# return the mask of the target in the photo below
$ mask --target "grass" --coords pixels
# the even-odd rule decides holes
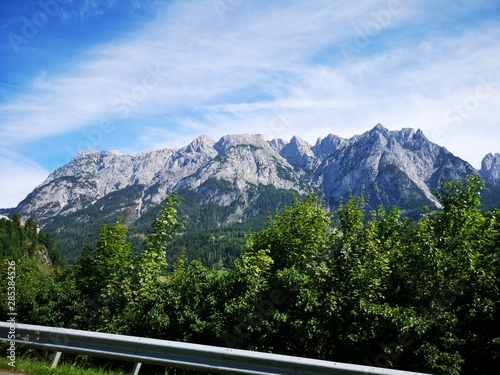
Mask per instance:
[[[24,357],[16,357],[15,368],[10,367],[8,358],[1,357],[0,360],[0,369],[6,369],[14,373],[20,373],[30,375],[129,375],[131,371],[126,372],[106,370],[102,368],[93,368],[81,365],[77,365],[61,361],[55,369],[51,369],[51,362],[31,359]]]

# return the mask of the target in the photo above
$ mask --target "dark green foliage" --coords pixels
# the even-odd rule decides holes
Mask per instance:
[[[14,282],[16,296],[15,311],[24,323],[34,323],[54,326],[59,326],[71,316],[74,298],[73,289],[65,287],[66,280],[70,277],[71,271],[61,253],[50,236],[38,230],[34,221],[30,218],[23,224],[19,215],[13,215],[12,220],[0,219],[0,261],[2,280],[0,287],[0,295],[7,296],[7,280]],[[4,298],[0,306],[0,313],[6,316],[8,311],[7,298]],[[14,263],[15,277],[8,278],[9,263]]]
[[[244,243],[245,234],[250,230],[259,230],[264,228],[267,214],[283,209],[286,205],[291,203],[292,191],[280,189],[271,186],[256,186],[245,192],[251,204],[247,209],[243,197],[227,206],[217,204],[217,200],[224,194],[239,194],[238,190],[228,181],[209,179],[202,186],[200,192],[185,190],[179,192],[180,199],[178,210],[180,216],[185,216],[186,232],[179,236],[174,236],[167,251],[168,260],[171,264],[185,248],[188,260],[201,259],[205,266],[221,262],[229,266],[239,254],[239,250]],[[138,214],[133,207],[137,207],[135,201],[141,197],[143,186],[130,186],[106,196],[86,209],[58,217],[43,229],[52,234],[53,238],[64,252],[64,256],[72,263],[77,260],[83,244],[97,243],[99,230],[104,225],[112,225],[123,216],[128,230],[129,241],[133,244],[134,254],[142,251],[147,235],[152,232],[151,224],[162,205],[151,207],[138,218]],[[215,202],[206,202],[208,197],[212,197]],[[146,191],[146,198],[150,192]]]
[[[24,322],[88,329],[318,358],[335,361],[451,375],[498,373],[500,369],[500,211],[481,212],[479,193],[484,184],[481,179],[472,174],[467,180],[443,183],[434,193],[442,206],[442,210],[423,213],[417,222],[404,217],[397,206],[388,211],[381,207],[366,214],[367,202],[363,197],[351,196],[332,213],[312,194],[301,200],[293,197],[288,207],[268,218],[267,224],[247,236],[245,244],[232,231],[183,233],[182,198],[176,194],[169,196],[155,214],[141,253],[133,253],[123,219],[101,227],[96,247],[85,246],[74,268],[64,269],[40,263],[35,257],[19,260],[19,295],[23,301],[19,306]],[[201,261],[189,259],[204,242],[236,240],[239,254],[231,263],[218,262],[209,267]],[[33,223],[26,224],[25,237],[34,236]],[[196,195],[184,195],[185,200],[197,199]],[[217,261],[215,253],[204,262]],[[199,215],[191,206],[184,211]]]
[[[175,236],[169,244],[166,250],[167,261],[171,264],[184,252],[189,260],[199,259],[207,266],[219,263],[223,263],[228,268],[239,255],[241,247],[245,244],[246,238],[247,225],[236,224],[234,225],[213,230],[186,232]]]
[[[273,269],[282,269],[294,266],[304,268],[318,256],[325,258],[328,252],[328,229],[330,218],[323,205],[318,204],[316,195],[309,195],[304,202],[299,202],[295,196],[292,206],[285,208],[283,212],[277,214],[276,218],[270,218],[267,228],[250,236],[245,251],[249,253],[258,252],[262,250],[268,250],[271,257],[274,261]]]
[[[188,261],[200,259],[207,267],[220,262],[229,267],[240,254],[240,250],[245,243],[247,232],[265,229],[267,215],[280,210],[292,202],[292,193],[287,190],[276,189],[272,186],[257,186],[247,191],[248,199],[252,202],[251,206],[238,217],[232,214],[236,210],[234,206],[225,207],[214,204],[202,204],[203,195],[192,191],[184,191],[178,194],[183,199],[179,206],[179,215],[186,216],[186,231],[180,235],[173,238],[167,249],[167,258],[171,264],[184,250]],[[222,189],[219,184],[216,189]],[[228,192],[229,186],[225,186]]]
[[[23,225],[20,215],[17,214],[12,217],[12,220],[4,219],[0,219],[0,257],[12,260],[16,260],[28,257],[32,258],[36,256],[45,257],[51,262],[60,265],[66,264],[66,262],[52,237],[45,233],[39,231],[33,219],[28,219]]]
[[[485,186],[481,193],[481,209],[485,211],[491,211],[497,208],[500,208],[500,186],[496,186],[486,183],[485,182]]]
[[[44,227],[44,231],[51,233],[54,239],[64,252],[64,256],[71,262],[75,262],[78,257],[82,244],[89,244],[97,242],[99,230],[103,225],[112,225],[123,216],[126,223],[136,218],[138,214],[131,207],[135,207],[135,201],[140,198],[144,187],[141,185],[133,185],[109,194],[96,202],[87,208],[80,211],[58,216]],[[109,213],[103,216],[103,212]]]

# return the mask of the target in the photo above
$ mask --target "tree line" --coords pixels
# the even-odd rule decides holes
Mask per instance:
[[[127,238],[127,229],[123,221],[101,227],[97,244],[84,247],[75,265],[42,266],[36,257],[20,257],[18,261],[18,317],[22,322],[231,347],[413,371],[447,374],[494,374],[500,370],[499,278],[500,274],[500,210],[482,212],[480,196],[484,181],[472,175],[465,181],[446,182],[434,192],[442,208],[437,211],[423,211],[418,221],[404,218],[399,208],[385,209],[381,207],[367,216],[364,197],[349,196],[335,211],[329,211],[315,195],[308,195],[303,201],[295,197],[290,205],[269,218],[264,230],[249,234],[238,258],[230,266],[219,264],[207,266],[198,260],[188,262],[183,254],[171,264],[167,263],[167,249],[174,236],[183,230],[183,218],[178,216],[179,195],[168,196],[153,222],[142,253],[136,254]],[[6,307],[4,302],[1,313],[6,316]]]

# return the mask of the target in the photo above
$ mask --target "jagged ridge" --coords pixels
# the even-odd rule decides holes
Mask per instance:
[[[205,202],[233,208],[233,215],[227,216],[227,222],[237,219],[243,221],[252,215],[251,205],[259,195],[259,189],[270,186],[282,190],[300,193],[316,192],[334,206],[351,191],[355,194],[365,193],[372,208],[382,204],[386,206],[397,205],[410,212],[424,204],[435,205],[436,201],[431,192],[442,180],[461,179],[471,173],[477,173],[471,165],[452,154],[444,148],[429,141],[421,131],[406,128],[399,131],[390,131],[379,124],[368,132],[346,139],[331,134],[318,140],[314,146],[295,136],[288,142],[278,139],[267,142],[261,135],[226,135],[216,142],[204,134],[183,148],[154,150],[134,155],[123,155],[116,151],[101,152],[90,150],[79,153],[71,162],[55,171],[13,210],[26,217],[31,216],[43,227],[55,218],[68,215],[72,217],[92,207],[104,216],[117,211],[127,211],[130,223],[137,220],[144,212],[160,203],[167,194],[175,190],[196,192],[202,196]],[[500,186],[500,155],[487,154],[479,173],[488,183]],[[93,218],[82,216],[77,219],[84,223]]]

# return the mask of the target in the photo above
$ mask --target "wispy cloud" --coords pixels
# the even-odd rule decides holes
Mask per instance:
[[[18,154],[6,153],[5,151],[0,154],[0,203],[0,207],[5,208],[15,207],[30,192],[38,185],[43,182],[50,172],[42,168],[36,163],[29,159],[25,158]]]
[[[110,137],[95,137],[94,148],[117,148],[132,152],[150,148],[183,146],[203,132],[215,138],[228,133],[263,133],[269,137],[289,138],[296,134],[311,142],[332,132],[347,137],[364,131],[380,122],[390,128],[413,127],[422,129],[432,139],[478,166],[482,150],[472,150],[462,141],[470,135],[485,152],[493,151],[492,137],[477,134],[478,125],[497,136],[500,58],[500,21],[488,15],[499,8],[490,1],[467,2],[395,1],[287,1],[281,2],[249,1],[233,2],[222,8],[211,0],[160,2],[153,0],[145,2],[128,1],[126,13],[136,12],[134,27],[123,28],[119,36],[78,51],[78,63],[68,63],[60,70],[42,68],[0,105],[0,157],[9,158],[19,146],[49,142],[53,138],[80,132],[82,140],[69,148],[76,151],[92,142],[84,131],[102,132],[103,123],[116,130]],[[117,10],[121,2],[87,0],[72,8],[65,8],[67,23],[102,17]],[[474,101],[478,86],[490,81],[491,91],[481,91],[477,106]],[[460,104],[468,107],[466,112],[452,118]],[[44,49],[33,41],[30,47]]]

